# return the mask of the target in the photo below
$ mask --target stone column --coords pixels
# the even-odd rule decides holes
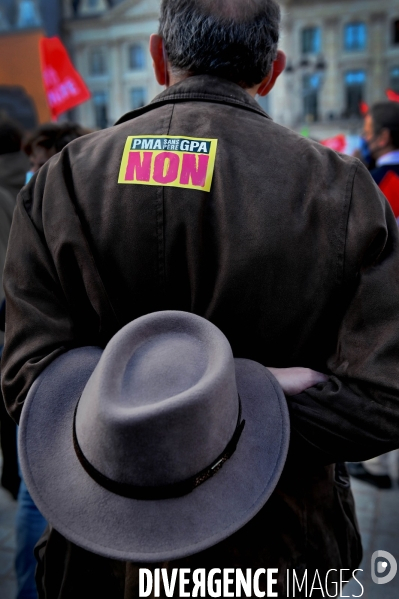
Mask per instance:
[[[296,116],[298,109],[297,105],[298,97],[296,91],[296,74],[294,70],[291,70],[297,57],[294,47],[294,30],[293,23],[290,19],[286,18],[283,23],[282,34],[280,44],[281,49],[287,54],[287,68],[277,81],[275,86],[270,95],[269,108],[271,117],[279,123],[289,127],[293,127],[296,120]]]
[[[71,38],[71,47],[73,50],[73,61],[78,71],[85,81],[87,86],[88,66],[87,60],[88,56],[88,45],[84,42],[73,43],[75,42]],[[76,121],[83,126],[91,128],[95,126],[94,116],[93,112],[92,99],[79,105],[75,109]]]
[[[343,81],[341,81],[339,66],[339,57],[342,51],[342,38],[340,30],[340,20],[335,17],[325,19],[323,31],[323,53],[326,67],[323,76],[323,84],[320,96],[320,101],[321,111],[320,118],[324,119],[328,118],[329,114],[333,114],[338,118],[343,110],[342,99],[342,93]]]
[[[108,45],[109,53],[109,66],[108,64],[110,79],[110,100],[109,109],[111,122],[115,122],[124,114],[125,110],[123,94],[124,90],[123,83],[123,75],[122,44],[120,40],[114,40]]]
[[[386,12],[375,12],[370,15],[369,30],[369,38],[368,42],[370,61],[370,68],[368,74],[367,83],[366,100],[371,104],[386,99],[386,63],[384,59],[386,52],[386,47],[389,31]]]

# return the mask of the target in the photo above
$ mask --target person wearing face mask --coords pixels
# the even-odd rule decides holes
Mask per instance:
[[[386,101],[378,103],[372,106],[364,121],[364,139],[371,157],[375,162],[375,167],[370,172],[375,181],[387,198],[399,225],[399,103]],[[393,451],[364,462],[348,464],[348,470],[352,476],[381,489],[388,489],[392,487],[392,479],[390,474],[391,466],[398,462],[397,452]]]
[[[387,101],[378,103],[372,106],[364,121],[364,138],[366,142],[371,156],[375,161],[375,167],[370,172],[375,181],[387,198],[397,219],[399,218],[399,103]]]

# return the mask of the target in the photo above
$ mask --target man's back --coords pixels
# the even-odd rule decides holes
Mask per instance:
[[[345,229],[353,180],[358,164],[322,148],[273,123],[238,86],[217,80],[219,91],[205,94],[215,86],[212,78],[198,77],[179,85],[192,102],[175,102],[179,89],[166,93],[171,99],[116,127],[72,146],[69,151],[71,184],[74,190],[73,198],[103,284],[119,321],[123,324],[148,311],[171,308],[193,311],[214,321],[228,336],[237,355],[245,355],[269,364],[285,365],[291,362],[324,365],[330,351],[326,334],[330,324],[325,305],[342,280],[342,254],[345,242]],[[119,184],[118,177],[126,137],[147,134],[217,139],[218,144],[211,192],[172,187]],[[50,219],[64,219],[63,234],[54,241],[59,248],[63,235],[67,244],[76,218],[61,193],[58,198],[47,189]],[[314,322],[320,323],[317,356],[315,351]]]
[[[251,358],[266,365],[285,367],[303,365],[330,373],[330,380],[289,399],[292,431],[291,454],[277,491],[255,519],[222,544],[188,560],[189,564],[211,567],[278,567],[283,577],[285,568],[357,568],[361,552],[348,480],[338,467],[322,465],[342,460],[366,459],[397,444],[399,319],[397,225],[380,192],[358,161],[340,156],[273,123],[241,87],[216,78],[198,76],[186,80],[163,93],[155,103],[127,117],[116,127],[75,141],[47,163],[20,195],[13,226],[6,275],[8,322],[3,384],[7,402],[17,418],[30,384],[48,364],[67,349],[88,345],[104,346],[117,330],[142,314],[165,309],[187,310],[208,318],[226,334],[236,357]],[[168,136],[218,140],[211,191],[154,185],[117,183],[128,136]],[[97,558],[87,556],[52,532],[48,544],[63,562],[71,551],[67,578],[73,585],[79,578],[79,569]],[[100,558],[95,583],[102,585]]]
[[[352,297],[352,285],[366,248],[352,241],[351,264],[344,263],[351,198],[368,173],[360,172],[360,182],[353,184],[360,163],[331,152],[273,123],[238,85],[207,77],[196,77],[164,93],[157,102],[116,127],[75,141],[47,164],[20,197],[12,247],[14,252],[8,264],[11,330],[5,363],[5,384],[9,398],[21,394],[44,366],[65,350],[82,345],[105,345],[117,330],[142,314],[168,308],[198,313],[215,323],[227,336],[237,357],[251,358],[266,365],[286,367],[302,365],[327,371],[327,361],[335,353],[342,316]],[[320,465],[328,447],[330,463],[345,449],[345,440],[322,429],[331,412],[316,416],[318,429],[311,440],[321,445],[307,461],[306,472],[299,468],[301,461],[291,455],[275,496],[251,523],[223,543],[186,561],[188,566],[221,567],[278,567],[283,577],[284,568],[358,566],[361,550],[355,520],[347,521],[354,508],[345,481],[342,489],[334,468]],[[218,140],[211,192],[182,188],[117,183],[127,137],[147,135]],[[96,560],[51,532],[49,548],[61,558],[65,551],[76,557],[68,561],[68,580],[76,581],[83,565]],[[384,230],[382,202],[376,197],[369,210],[374,226],[364,219],[370,237]],[[322,405],[334,400],[335,382],[331,389],[313,389]],[[340,401],[351,412],[351,391],[341,389]],[[326,532],[340,530],[340,541],[333,542]],[[299,524],[305,517],[312,526],[308,533]],[[349,426],[347,445],[358,431]],[[12,374],[17,363],[23,364],[16,379]],[[302,393],[297,402],[315,400]],[[292,414],[294,440],[296,435],[295,414]],[[323,503],[314,517],[313,505]],[[17,344],[23,334],[26,342]],[[324,557],[317,563],[318,551]],[[18,279],[12,274],[18,268]]]
[[[29,187],[20,199],[18,237],[12,242],[16,256],[32,250],[26,238],[33,238],[38,263],[49,271],[42,281],[29,265],[24,275],[24,287],[27,291],[33,276],[36,285],[43,286],[38,313],[26,315],[24,336],[35,335],[34,352],[26,343],[18,346],[5,370],[5,386],[14,398],[28,387],[41,369],[64,349],[85,344],[103,346],[121,326],[143,314],[162,309],[190,310],[214,322],[227,336],[236,355],[279,367],[303,365],[361,380],[368,376],[374,364],[367,352],[372,341],[367,328],[351,337],[360,315],[351,307],[354,299],[362,302],[363,319],[373,307],[374,295],[393,265],[381,264],[358,299],[353,297],[361,269],[378,259],[386,240],[385,204],[359,161],[340,156],[273,123],[246,93],[234,84],[206,77],[195,77],[173,87],[154,103],[115,128],[77,140],[45,166],[37,180],[32,200]],[[118,176],[126,138],[135,135],[165,135],[218,139],[214,174],[210,192],[163,186],[119,184]],[[343,440],[322,430],[312,441],[336,458],[344,451]],[[374,367],[374,382],[390,387],[390,373]],[[36,365],[22,368],[17,379],[8,376],[13,364],[33,360]],[[357,397],[358,391],[340,388],[343,404]],[[330,391],[323,389],[315,402],[328,408]],[[11,318],[11,337],[18,335],[19,323]],[[387,288],[387,306],[396,301],[393,290]],[[384,334],[395,338],[396,333],[381,321]],[[356,350],[356,369],[346,370]],[[58,297],[57,314],[47,308]],[[13,302],[22,291],[10,288]],[[42,243],[48,248],[50,254],[43,253]]]

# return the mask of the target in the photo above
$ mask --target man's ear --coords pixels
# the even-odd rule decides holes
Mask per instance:
[[[152,34],[150,37],[149,48],[151,56],[153,60],[153,65],[155,76],[157,81],[161,86],[168,85],[168,73],[166,61],[166,55],[164,49],[164,45],[163,38],[157,34]]]
[[[261,83],[258,89],[257,94],[261,96],[266,96],[272,89],[277,79],[284,70],[286,65],[286,56],[284,52],[280,50],[278,50],[276,59],[273,62],[272,67],[269,73],[266,77]]]

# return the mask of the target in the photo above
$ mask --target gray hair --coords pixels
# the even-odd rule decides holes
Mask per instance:
[[[161,7],[159,33],[163,38],[168,59],[174,74],[207,74],[217,76],[237,83],[243,87],[249,88],[261,82],[268,74],[277,55],[281,14],[279,6],[274,0],[162,0]]]

